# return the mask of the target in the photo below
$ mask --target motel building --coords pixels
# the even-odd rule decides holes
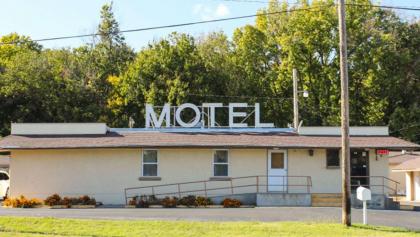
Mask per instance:
[[[105,123],[12,123],[10,135],[0,140],[1,152],[10,152],[10,197],[22,195],[31,198],[44,198],[55,193],[65,196],[89,195],[106,205],[123,205],[134,196],[151,195],[158,197],[196,195],[210,197],[217,203],[227,196],[239,199],[245,204],[253,204],[259,206],[341,206],[341,173],[340,154],[341,140],[339,127],[324,127],[276,128],[273,124],[260,121],[260,104],[231,103],[227,105],[208,103],[198,106],[189,103],[178,106],[165,105],[158,107],[147,104],[145,114],[145,128],[109,128]],[[387,151],[420,150],[420,145],[390,136],[387,127],[350,127],[351,164],[351,181],[353,192],[360,184],[372,190],[372,201],[368,202],[369,208],[393,208],[396,204],[390,197],[396,194],[399,183],[390,178]],[[225,109],[229,121],[217,121],[217,113]],[[353,194],[352,206],[361,206]]]

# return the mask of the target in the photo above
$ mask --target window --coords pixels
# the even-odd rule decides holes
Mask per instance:
[[[142,166],[142,176],[158,176],[158,151],[156,150],[145,150],[143,151]]]
[[[340,167],[340,160],[339,151],[341,150],[335,149],[327,149],[326,155],[327,163],[327,168],[331,168]]]
[[[284,153],[271,153],[271,168],[274,169],[284,169]]]
[[[214,153],[213,162],[214,176],[228,176],[228,151],[226,150],[215,150]]]

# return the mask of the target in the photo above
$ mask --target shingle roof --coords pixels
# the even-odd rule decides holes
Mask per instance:
[[[341,145],[341,137],[337,136],[301,136],[293,134],[273,133],[275,134],[251,133],[186,133],[164,132],[141,132],[123,133],[109,132],[105,135],[45,135],[33,136],[11,135],[0,141],[0,149],[10,150],[13,149],[46,149],[85,148],[150,147],[221,147],[266,148],[339,148]],[[419,145],[398,138],[387,136],[361,136],[350,138],[350,146],[354,148],[377,148],[400,149],[420,149]]]
[[[394,171],[420,171],[420,156],[417,158],[416,158],[408,160],[405,161],[393,168],[391,169]]]
[[[407,154],[394,155],[396,156],[389,157],[389,164],[394,165],[396,165],[404,162],[408,160],[419,158],[420,158],[420,155],[416,154],[415,154],[405,153]]]

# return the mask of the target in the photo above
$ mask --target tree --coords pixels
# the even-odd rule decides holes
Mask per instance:
[[[129,67],[126,72],[118,82],[118,91],[122,98],[113,101],[123,101],[125,118],[132,117],[136,122],[137,126],[143,126],[144,122],[143,114],[144,112],[144,103],[150,103],[158,105],[169,103],[176,105],[187,102],[195,103],[201,101],[192,94],[205,94],[209,92],[209,88],[212,86],[210,81],[205,80],[207,72],[204,64],[199,54],[193,38],[184,34],[177,34],[173,33],[168,38],[152,43],[146,48],[139,52],[135,60]]]
[[[114,16],[112,3],[103,5],[101,11],[101,22],[98,27],[99,42],[93,46],[92,51],[88,53],[92,56],[88,58],[93,59],[93,67],[95,70],[95,77],[89,83],[92,88],[96,91],[99,103],[103,109],[101,120],[106,121],[111,125],[116,125],[121,123],[118,116],[118,108],[112,107],[116,104],[110,104],[108,98],[115,97],[117,92],[114,89],[113,78],[120,76],[126,69],[129,63],[134,60],[134,51],[125,42],[125,38],[120,32],[119,25]]]
[[[292,7],[285,2],[272,1],[258,13],[285,12],[281,14],[260,14],[254,24],[241,27],[235,30],[231,39],[222,32],[214,32],[195,38],[186,34],[173,33],[159,40],[154,41],[136,53],[126,43],[113,12],[112,4],[105,4],[101,10],[101,20],[97,30],[98,37],[93,42],[74,49],[65,48],[56,50],[44,49],[28,37],[12,34],[0,37],[0,134],[8,134],[10,121],[31,122],[38,121],[49,122],[102,121],[111,126],[126,127],[131,116],[135,119],[137,128],[144,125],[144,103],[164,104],[169,103],[176,105],[187,102],[200,104],[204,102],[261,102],[263,109],[262,119],[283,127],[292,121],[292,69],[297,68],[299,72],[299,90],[309,90],[309,98],[300,99],[301,118],[305,126],[338,125],[340,120],[337,15],[333,0],[301,1]],[[399,17],[394,12],[373,7],[369,0],[352,0],[356,4],[347,6],[347,13],[350,104],[351,125],[390,125],[391,134],[419,142],[420,94],[420,22],[407,22]],[[226,114],[217,113],[218,121],[227,121]]]
[[[79,122],[96,121],[98,108],[93,99],[93,93],[85,88],[75,73],[77,69],[71,67],[78,67],[74,63],[71,52],[63,49],[64,50],[48,50],[40,52],[33,51],[25,52],[19,52],[9,59],[4,72],[0,74],[0,108],[2,112],[0,118],[0,134],[7,134],[10,129],[10,122]]]
[[[7,35],[0,37],[0,73],[4,71],[6,65],[11,58],[18,53],[24,51],[28,52],[31,51],[40,52],[42,49],[41,45],[33,41],[28,37],[19,35],[15,33],[12,33]]]

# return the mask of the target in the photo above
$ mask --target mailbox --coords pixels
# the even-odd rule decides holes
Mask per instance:
[[[357,188],[357,199],[358,199],[362,201],[367,201],[371,200],[371,191],[368,189],[360,186],[360,187]]]

